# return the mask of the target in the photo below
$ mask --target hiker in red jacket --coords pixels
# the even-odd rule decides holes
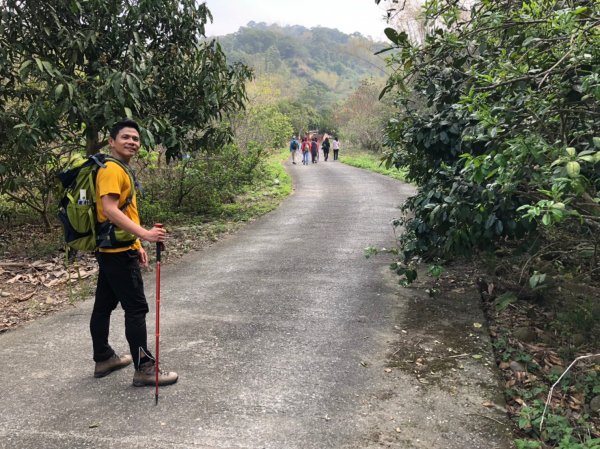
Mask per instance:
[[[311,146],[311,150],[312,164],[317,163],[318,149],[317,137],[313,137],[312,139]]]
[[[303,156],[302,161],[303,165],[308,165],[308,161],[310,150],[310,144],[307,137],[304,137],[302,141],[302,147],[301,145],[302,155]]]

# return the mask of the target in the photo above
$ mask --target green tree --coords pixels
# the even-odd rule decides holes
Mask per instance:
[[[205,4],[190,0],[141,0],[136,2],[85,0],[5,0],[0,18],[0,97],[6,106],[0,114],[4,138],[0,144],[0,192],[9,193],[14,200],[29,204],[40,197],[40,190],[33,187],[32,180],[37,179],[41,167],[56,169],[60,164],[62,154],[84,146],[86,154],[93,154],[105,145],[109,126],[122,117],[132,117],[141,120],[143,141],[151,147],[160,142],[168,148],[168,157],[176,156],[182,151],[215,150],[231,139],[231,132],[215,125],[227,114],[242,108],[245,97],[245,83],[252,75],[244,65],[229,66],[219,44],[203,39],[205,22],[212,17]],[[47,222],[47,205],[37,209]],[[44,190],[51,185],[44,181]]]
[[[383,143],[385,126],[392,115],[391,101],[386,98],[379,102],[378,97],[382,87],[372,80],[363,80],[359,87],[337,108],[335,114],[335,127],[343,137],[346,142],[355,147],[364,150],[374,152],[381,152]]]
[[[600,97],[600,4],[594,1],[542,0],[515,3],[509,0],[479,2],[469,11],[462,11],[453,0],[425,2],[426,27],[429,31],[422,43],[411,43],[405,32],[385,29],[395,51],[390,60],[395,72],[384,91],[398,89],[395,98],[399,110],[387,129],[388,165],[407,166],[409,178],[418,184],[420,190],[404,207],[414,215],[398,222],[407,228],[402,237],[405,261],[415,258],[448,258],[484,249],[492,249],[508,239],[518,239],[531,233],[544,234],[552,225],[569,247],[564,251],[582,257],[581,247],[597,249],[600,223],[598,152]],[[592,257],[589,268],[595,271],[598,261]]]
[[[258,147],[264,149],[273,149],[285,147],[294,132],[289,117],[283,114],[273,105],[259,105],[251,105],[233,121],[234,130],[236,138],[235,139],[240,147],[245,150],[251,147]]]
[[[294,133],[300,136],[305,135],[309,130],[314,128],[320,121],[318,112],[310,105],[300,100],[284,100],[279,102],[277,106],[279,110],[290,119]]]

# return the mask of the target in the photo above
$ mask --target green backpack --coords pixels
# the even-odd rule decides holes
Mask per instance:
[[[84,159],[73,167],[57,175],[63,187],[63,192],[59,204],[58,217],[63,226],[65,243],[70,248],[83,251],[94,251],[97,247],[110,248],[128,247],[136,241],[136,237],[118,228],[108,221],[98,224],[96,212],[96,178],[98,170],[106,167],[106,161],[115,162],[124,169],[130,178],[132,189],[125,203],[120,209],[124,211],[132,203],[136,184],[135,179],[128,167],[120,161],[110,156],[102,154],[97,154]]]

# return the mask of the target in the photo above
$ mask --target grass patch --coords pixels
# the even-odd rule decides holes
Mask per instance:
[[[401,181],[406,181],[406,170],[393,168],[388,169],[382,164],[381,155],[355,150],[350,150],[340,155],[339,161],[352,166],[364,169],[385,175]]]

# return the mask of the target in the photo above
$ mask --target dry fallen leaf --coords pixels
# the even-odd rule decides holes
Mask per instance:
[[[17,301],[22,302],[29,300],[30,298],[34,296],[36,292],[35,291],[18,298],[17,297]]]

